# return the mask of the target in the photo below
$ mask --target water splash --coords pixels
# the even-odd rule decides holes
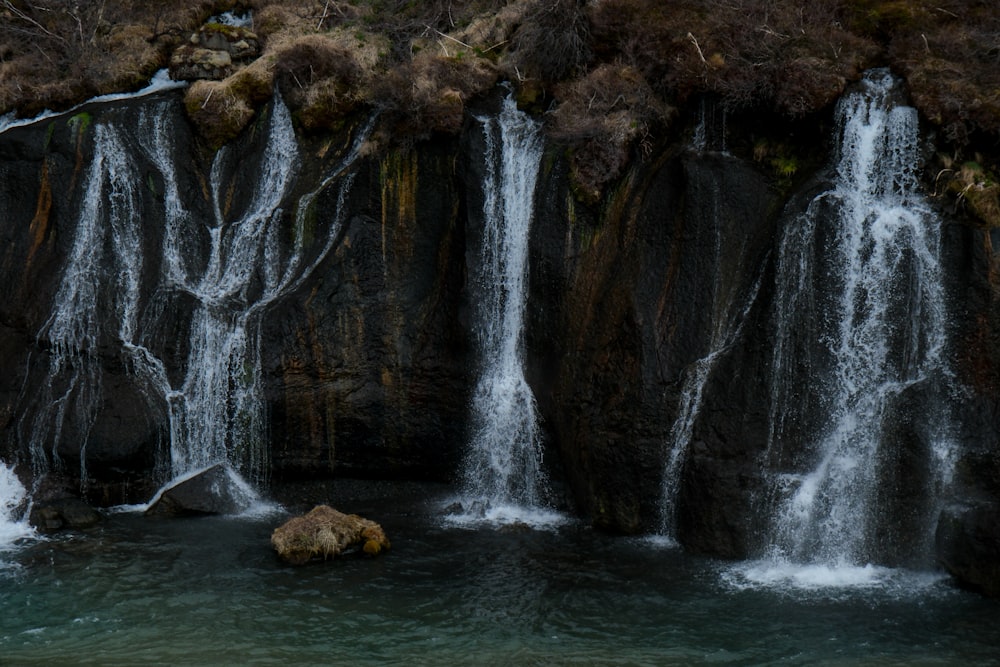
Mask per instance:
[[[545,481],[541,467],[541,454],[535,400],[524,374],[523,328],[527,298],[528,244],[536,184],[543,147],[539,125],[518,109],[514,100],[508,97],[498,117],[481,119],[485,140],[484,229],[475,286],[478,301],[477,336],[481,372],[473,395],[471,415],[472,436],[463,471],[463,487],[466,494],[489,504],[534,507],[543,502]]]
[[[28,523],[24,515],[24,510],[28,500],[28,493],[11,468],[0,460],[0,553],[10,550],[20,541],[34,535],[34,531]]]
[[[895,402],[907,389],[947,373],[943,352],[946,340],[941,271],[938,259],[940,226],[918,191],[915,171],[919,163],[917,112],[897,103],[897,83],[887,71],[877,70],[866,75],[859,90],[843,99],[838,109],[842,143],[835,187],[815,199],[806,214],[787,229],[779,260],[769,460],[779,463],[787,439],[809,419],[807,409],[822,415],[817,436],[807,449],[811,460],[799,463],[806,471],[783,472],[774,476],[780,498],[770,550],[772,560],[844,569],[864,567],[877,557],[877,533],[881,528],[875,505],[881,458],[899,455],[886,451],[885,428]],[[941,433],[928,432],[934,451],[927,453],[937,467],[938,481],[947,476],[948,443]],[[818,359],[802,354],[802,332],[813,332],[823,347]],[[794,384],[803,367],[808,370],[805,388]],[[948,421],[943,414],[928,416],[928,423]]]

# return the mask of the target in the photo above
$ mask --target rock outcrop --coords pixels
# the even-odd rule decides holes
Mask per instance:
[[[260,44],[256,34],[246,28],[236,27],[215,23],[210,23],[203,26],[191,36],[188,43],[177,48],[171,56],[169,71],[171,78],[175,80],[197,80],[201,79],[220,80],[229,76],[240,66],[260,56]]]
[[[219,514],[238,514],[248,509],[253,499],[253,495],[246,486],[227,465],[217,464],[169,486],[161,491],[146,510],[146,515],[165,517],[192,516]]]
[[[1000,530],[1000,503],[982,503],[977,505],[951,506],[942,511],[936,534],[936,544],[939,563],[963,586],[980,592],[992,597],[1000,597]]]
[[[325,505],[320,505],[301,517],[294,517],[274,530],[271,539],[271,544],[281,559],[293,565],[302,565],[315,558],[330,559],[352,548],[359,548],[368,556],[375,556],[390,548],[390,543],[380,525],[372,521],[353,514],[345,514]]]
[[[33,503],[29,516],[29,523],[41,533],[52,533],[64,529],[84,529],[92,527],[101,522],[101,514],[83,500],[75,497],[66,497]]]

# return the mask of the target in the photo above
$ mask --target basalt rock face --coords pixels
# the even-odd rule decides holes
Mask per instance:
[[[948,499],[941,511],[936,534],[936,550],[939,562],[963,585],[995,597],[1000,596],[1000,526],[996,519],[1000,510],[1000,405],[996,397],[1000,394],[1000,284],[998,280],[998,260],[993,249],[1000,243],[1000,233],[994,229],[979,229],[953,223],[946,228],[944,252],[949,269],[949,295],[953,304],[954,369],[960,393],[956,402],[954,472]]]
[[[545,463],[570,505],[606,529],[636,534],[657,527],[665,459],[683,388],[698,361],[715,354],[683,464],[677,500],[677,538],[689,549],[730,557],[749,556],[756,545],[769,421],[776,255],[782,229],[825,187],[822,173],[792,190],[756,163],[719,150],[694,149],[681,132],[632,163],[599,205],[584,205],[574,193],[564,147],[549,145],[541,168],[530,244],[525,373],[537,400],[546,447]],[[254,195],[254,183],[264,163],[272,111],[263,112],[215,170],[184,119],[177,94],[102,106],[0,134],[0,278],[7,291],[0,303],[0,354],[8,371],[0,375],[0,420],[3,458],[56,469],[81,481],[89,500],[98,504],[145,501],[169,474],[172,411],[190,364],[196,289],[174,289],[165,279],[168,179],[148,141],[158,118],[166,123],[178,196],[194,220],[233,219]],[[275,213],[272,257],[280,269],[300,241],[307,270],[251,313],[245,331],[259,331],[259,369],[266,475],[272,482],[335,475],[453,480],[466,444],[469,400],[476,376],[469,280],[482,226],[482,132],[471,118],[461,136],[422,142],[411,148],[357,158],[347,169],[354,181],[345,189],[342,176],[321,187],[365,122],[358,118],[339,136],[298,137],[298,166]],[[995,460],[1000,421],[1000,300],[992,233],[948,221],[942,249],[959,391],[953,508],[981,504],[984,511],[952,511],[938,542],[941,553],[962,542],[963,529],[983,531],[980,516],[1000,499],[1000,485],[983,461]],[[141,248],[135,321],[123,326],[125,280],[112,228],[95,245],[105,267],[97,292],[97,333],[66,354],[66,339],[52,334],[53,307],[73,251],[91,166],[102,153],[94,148],[100,126],[114,126],[128,159],[137,245]],[[898,506],[913,490],[905,480],[927,474],[919,462],[891,467],[883,502]],[[257,267],[250,281],[226,299],[252,305],[283,273]],[[189,272],[204,271],[211,261],[207,223],[189,239]],[[923,446],[903,421],[891,429],[902,450],[919,455]],[[921,412],[921,394],[900,397],[906,412]],[[162,372],[152,369],[123,339],[160,361]],[[229,442],[235,457],[251,443]],[[65,412],[49,407],[64,395]],[[236,372],[233,387],[251,379]]]
[[[722,153],[698,153],[674,149],[629,174],[601,211],[579,209],[556,174],[545,189],[538,233],[538,261],[532,260],[534,314],[529,345],[537,351],[536,376],[542,410],[559,448],[578,501],[600,526],[627,532],[647,530],[656,525],[667,440],[675,417],[681,385],[692,364],[712,351],[713,337],[753,303],[773,238],[778,200],[761,174],[744,162]],[[752,474],[747,443],[760,442],[760,406],[720,405],[714,414],[757,414],[756,432],[745,432],[738,419],[724,436],[711,438],[713,449],[736,448],[741,454],[703,449],[691,468],[709,467],[684,490],[704,527],[726,516],[745,515],[746,500],[726,477]],[[684,531],[706,546],[714,537],[693,524]],[[725,390],[738,389],[744,378],[730,376]],[[735,547],[713,543],[712,551],[732,553]],[[569,218],[568,226],[546,225],[545,221]],[[742,542],[739,533],[724,540]]]
[[[418,151],[394,153],[361,166],[348,220],[339,243],[310,285],[280,304],[265,324],[264,348],[273,351],[267,366],[274,470],[276,476],[315,476],[334,472],[364,476],[416,476],[440,480],[452,477],[465,435],[464,423],[471,381],[468,337],[459,314],[464,277],[463,196],[453,169],[455,147],[447,142]]]
[[[90,500],[102,504],[145,501],[171,475],[171,439],[192,432],[191,405],[178,407],[190,395],[193,379],[217,372],[211,367],[191,374],[196,349],[211,339],[194,327],[217,309],[241,324],[233,332],[251,342],[238,350],[227,389],[211,400],[230,403],[236,419],[253,419],[226,391],[245,391],[257,349],[260,355],[259,403],[267,445],[263,476],[278,480],[342,474],[450,479],[461,447],[470,379],[467,337],[459,315],[464,274],[463,198],[454,169],[455,145],[449,143],[352,162],[338,177],[328,178],[351,152],[364,118],[339,137],[301,140],[290,182],[253,185],[267,165],[273,110],[267,109],[240,140],[225,150],[239,158],[217,161],[197,146],[176,94],[93,107],[75,117],[59,117],[0,135],[4,251],[0,274],[9,291],[0,309],[0,345],[8,371],[0,379],[3,457],[77,477]],[[245,283],[217,297],[202,294],[218,275],[242,269],[228,264],[228,246],[212,255],[210,229],[225,219],[223,238],[235,233],[248,205],[283,187],[286,193],[260,233],[245,242],[262,244]],[[102,191],[90,248],[79,248],[89,188]],[[253,442],[226,441],[236,467]],[[170,231],[194,220],[180,245]],[[167,213],[179,200],[184,210],[181,217]],[[198,363],[213,364],[212,352]]]

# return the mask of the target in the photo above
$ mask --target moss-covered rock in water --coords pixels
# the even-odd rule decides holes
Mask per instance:
[[[302,565],[315,558],[330,559],[350,548],[359,547],[367,554],[374,556],[390,548],[390,542],[379,524],[356,515],[342,513],[326,505],[319,505],[305,515],[291,519],[274,530],[271,539],[272,546],[283,560],[294,565]]]

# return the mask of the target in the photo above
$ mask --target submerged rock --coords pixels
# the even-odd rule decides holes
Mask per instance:
[[[945,508],[941,513],[936,533],[937,556],[940,563],[956,580],[961,586],[979,591],[987,596],[996,598],[1000,596],[1000,503],[982,503],[977,505],[955,505]]]
[[[254,501],[253,495],[229,467],[223,464],[216,464],[163,490],[146,511],[146,515],[161,516],[190,516],[220,514],[237,514],[246,510]]]
[[[101,516],[97,511],[81,499],[73,497],[66,497],[34,504],[29,515],[29,523],[37,530],[44,533],[50,533],[65,529],[82,529],[91,527],[100,522]]]
[[[316,557],[329,558],[341,553],[347,549],[360,546],[366,554],[374,556],[389,548],[390,544],[381,526],[374,522],[356,515],[342,513],[326,505],[319,505],[305,515],[293,518],[274,530],[271,539],[272,546],[283,560],[294,565],[301,565]]]

